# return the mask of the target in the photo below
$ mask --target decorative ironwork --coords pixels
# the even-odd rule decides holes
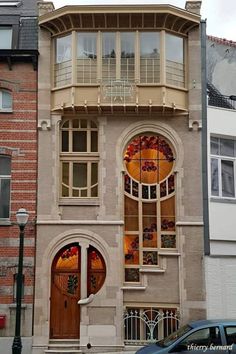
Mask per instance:
[[[70,275],[68,276],[67,285],[67,292],[70,294],[74,295],[76,292],[77,287],[78,289],[78,276],[76,275]]]
[[[103,100],[112,103],[117,104],[121,103],[123,104],[127,102],[134,101],[135,85],[125,80],[111,80],[110,82],[106,82],[101,85]]]
[[[179,328],[179,322],[180,320],[178,312],[176,309],[156,309],[150,308],[148,309],[127,309],[124,315],[124,332],[125,344],[130,344],[139,345],[147,343],[151,343],[161,339],[172,333]]]

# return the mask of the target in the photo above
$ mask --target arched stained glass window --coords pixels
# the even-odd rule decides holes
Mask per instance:
[[[128,145],[124,154],[124,161],[126,172],[124,178],[124,209],[125,223],[124,248],[125,282],[140,282],[139,271],[141,267],[160,267],[159,253],[165,249],[173,250],[177,247],[176,241],[175,224],[175,178],[173,173],[174,161],[175,160],[173,150],[168,141],[163,136],[152,134],[144,134],[134,138]]]

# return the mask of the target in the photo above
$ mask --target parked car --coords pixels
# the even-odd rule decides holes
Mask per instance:
[[[202,320],[198,321],[192,322],[180,328],[165,338],[155,343],[140,348],[136,353],[141,354],[160,354],[175,353],[202,354],[200,353],[209,354],[236,354],[236,320]]]

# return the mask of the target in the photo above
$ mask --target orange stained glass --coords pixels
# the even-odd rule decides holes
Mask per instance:
[[[139,264],[139,236],[137,235],[125,235],[124,240],[124,248],[125,260],[125,264]]]
[[[174,231],[175,229],[175,196],[172,196],[172,197],[165,200],[161,201],[161,230],[166,231]]]
[[[141,183],[150,184],[158,183],[166,178],[170,173],[173,167],[173,160],[174,160],[172,151],[169,145],[162,138],[155,136],[142,136],[135,139],[131,142],[126,150],[124,160],[125,160],[126,168],[130,176]]]
[[[60,251],[60,254],[57,259],[56,264],[54,269],[69,269],[73,270],[74,269],[78,269],[79,265],[79,246],[73,245],[72,245],[68,247],[63,249],[64,250]]]

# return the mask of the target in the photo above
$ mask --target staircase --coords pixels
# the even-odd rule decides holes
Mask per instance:
[[[56,339],[52,340],[52,338],[49,343],[48,347],[49,348],[44,351],[45,354],[81,354],[82,352],[80,349],[80,344],[78,340],[70,339]]]

